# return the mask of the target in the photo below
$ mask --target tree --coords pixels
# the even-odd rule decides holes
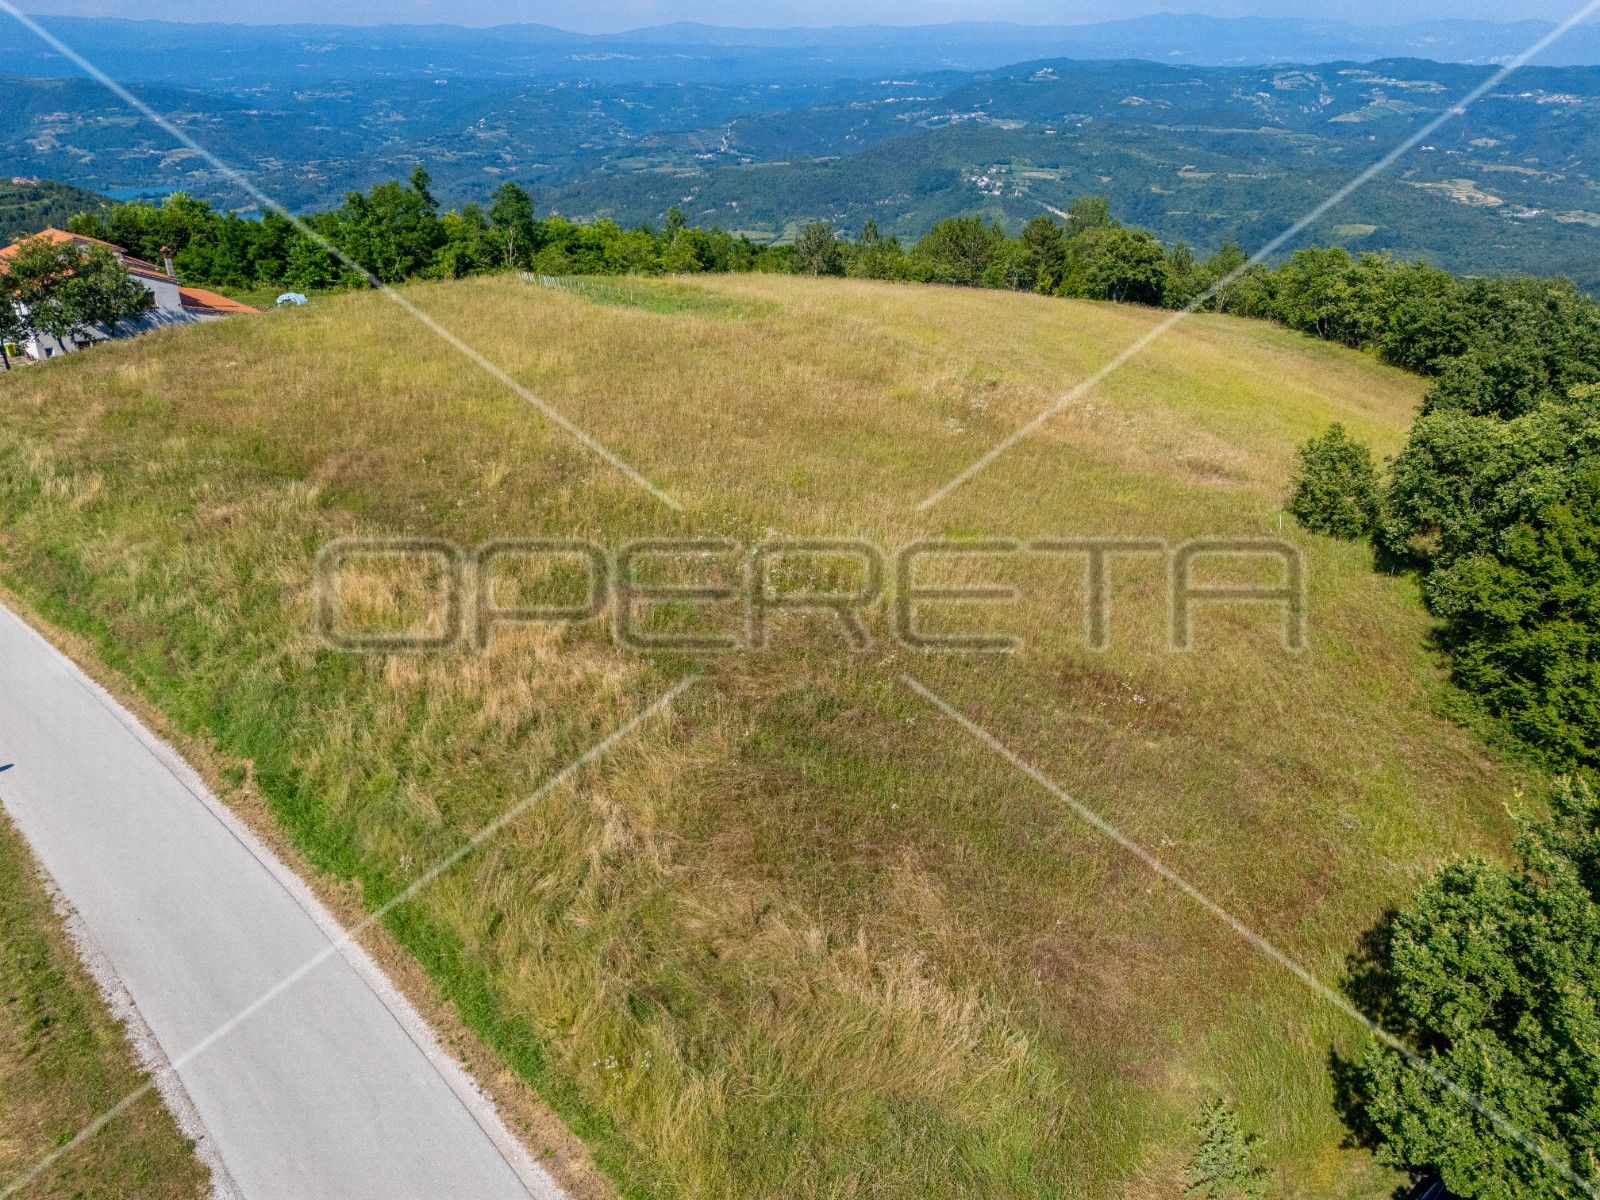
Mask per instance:
[[[493,194],[488,212],[489,223],[501,243],[501,265],[510,268],[524,263],[535,251],[535,208],[530,194],[515,182],[507,180]]]
[[[113,337],[123,322],[133,320],[153,309],[154,296],[133,278],[111,249],[74,242],[53,243],[39,237],[23,241],[7,264],[6,283],[27,313],[26,322],[33,330],[65,340],[78,340],[100,328]]]
[[[1375,272],[1381,272],[1381,265],[1359,266],[1342,247],[1300,249],[1276,271],[1274,316],[1291,328],[1356,347],[1376,339],[1382,309],[1370,303],[1369,287]]]
[[[605,266],[618,274],[656,274],[661,270],[660,249],[656,236],[649,228],[639,228],[623,231],[612,225],[609,229],[597,227],[604,238],[602,253]]]
[[[1600,467],[1579,475],[1568,496],[1553,500],[1491,542],[1492,551],[1471,555],[1431,574],[1425,592],[1429,608],[1441,621],[1440,642],[1451,651],[1452,677],[1554,765],[1600,766]]]
[[[1235,241],[1227,240],[1204,264],[1207,290],[1217,288],[1207,307],[1215,311],[1249,317],[1266,318],[1272,315],[1274,274],[1261,265],[1250,265],[1250,257]]]
[[[344,205],[329,216],[329,234],[334,243],[350,258],[383,283],[394,284],[423,273],[432,263],[434,254],[445,238],[438,218],[427,172],[418,166],[407,185],[392,181],[377,185],[368,193],[348,192]]]
[[[302,232],[297,231],[289,243],[282,282],[295,290],[304,292],[339,287],[359,287],[366,282],[359,273],[344,266],[338,257],[323,244]],[[332,232],[323,227],[330,223],[321,214],[308,220],[309,225],[325,236]]]
[[[1366,975],[1384,999],[1385,1025],[1429,1071],[1385,1042],[1373,1041],[1355,1065],[1353,1100],[1376,1136],[1379,1158],[1400,1167],[1434,1167],[1451,1193],[1480,1200],[1578,1200],[1600,1182],[1600,804],[1584,781],[1571,779],[1555,786],[1548,820],[1517,820],[1516,866],[1467,859],[1442,869],[1383,933]],[[1504,1131],[1485,1108],[1497,1113],[1545,1152],[1537,1155]]]
[[[1033,261],[1036,289],[1043,294],[1054,294],[1061,285],[1066,263],[1066,238],[1061,226],[1050,215],[1042,214],[1031,219],[1023,228],[1021,237]]]
[[[817,276],[844,274],[843,259],[835,232],[831,226],[824,222],[817,222],[806,225],[794,247],[794,269],[797,274]]]
[[[22,309],[9,293],[9,288],[7,294],[0,297],[0,362],[8,371],[11,367],[9,351],[4,349],[4,344],[13,342],[20,344],[32,336],[32,329]]]
[[[459,278],[492,269],[506,247],[478,204],[465,204],[459,211],[446,212],[441,219],[443,242],[435,256],[435,273],[442,278]]]
[[[1203,294],[1213,281],[1206,269],[1206,265],[1198,260],[1190,246],[1185,242],[1179,241],[1168,250],[1166,269],[1167,285],[1163,297],[1164,305],[1177,309],[1187,309]]]
[[[915,246],[912,255],[921,274],[927,281],[966,286],[980,286],[1000,245],[1006,241],[1004,231],[996,224],[986,224],[980,216],[948,218],[935,224]]]
[[[1267,1181],[1267,1170],[1260,1162],[1260,1137],[1244,1131],[1232,1106],[1219,1098],[1206,1106],[1197,1125],[1200,1146],[1185,1169],[1183,1181],[1185,1193],[1203,1197],[1207,1200],[1256,1200],[1264,1194]]]
[[[1037,281],[1037,269],[1035,259],[1022,239],[1003,238],[996,246],[983,276],[983,286],[1021,291],[1033,291]]]
[[[1439,639],[1450,652],[1454,678],[1510,730],[1557,768],[1600,765],[1600,401],[1600,387],[1578,387],[1565,402],[1547,401],[1513,419],[1447,408],[1421,415],[1391,470],[1379,545],[1396,560],[1416,566],[1424,575],[1424,600],[1442,623]]]
[[[1147,232],[1106,223],[1076,234],[1068,240],[1068,262],[1063,293],[1084,298],[1158,305],[1162,302],[1168,282],[1166,256],[1161,244]]]
[[[431,192],[432,175],[420,164],[413,168],[408,180],[411,191],[418,196],[428,211],[433,215],[437,215],[438,205]]]
[[[1375,529],[1379,514],[1379,486],[1371,450],[1348,437],[1340,424],[1333,424],[1323,437],[1310,439],[1298,449],[1299,467],[1288,507],[1291,514],[1307,529],[1351,540],[1367,536]]]
[[[885,236],[874,219],[869,218],[864,224],[860,239],[853,247],[849,247],[846,262],[846,273],[854,277],[876,279],[904,279],[909,269],[905,254],[898,239],[892,236]]]

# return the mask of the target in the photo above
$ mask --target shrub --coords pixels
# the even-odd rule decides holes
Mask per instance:
[[[1600,804],[1582,781],[1557,786],[1549,821],[1519,820],[1516,844],[1520,863],[1513,867],[1473,860],[1449,865],[1424,887],[1410,911],[1395,916],[1371,969],[1385,997],[1385,1024],[1429,1070],[1384,1042],[1374,1041],[1356,1067],[1356,1103],[1377,1136],[1379,1158],[1400,1167],[1433,1166],[1450,1192],[1483,1200],[1566,1200],[1592,1190],[1599,1178],[1595,1097],[1600,1094]],[[1545,1151],[1533,1154],[1469,1097],[1478,1098]]]
[[[1337,537],[1353,539],[1369,535],[1376,526],[1379,513],[1379,493],[1377,476],[1371,451],[1348,437],[1341,426],[1335,423],[1322,438],[1311,439],[1298,449],[1300,465],[1289,504],[1289,511],[1305,528]]]
[[[1260,1137],[1244,1131],[1232,1106],[1220,1098],[1206,1106],[1197,1124],[1200,1145],[1185,1170],[1183,1180],[1185,1193],[1203,1197],[1207,1200],[1256,1200],[1266,1193],[1267,1171],[1260,1161]]]

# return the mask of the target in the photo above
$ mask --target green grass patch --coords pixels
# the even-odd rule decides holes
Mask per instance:
[[[9,1185],[148,1080],[135,1061],[121,1026],[111,1017],[92,979],[79,963],[59,917],[39,879],[28,848],[6,818],[0,814],[0,1188]],[[58,1159],[15,1195],[26,1198],[128,1196],[173,1200],[209,1195],[209,1176],[153,1090],[147,1092],[76,1150]]]
[[[691,315],[726,318],[747,318],[772,312],[774,307],[756,302],[734,300],[694,286],[673,281],[633,276],[617,277],[576,276],[572,277],[539,277],[538,284],[576,295],[597,304],[641,310],[662,315]]]

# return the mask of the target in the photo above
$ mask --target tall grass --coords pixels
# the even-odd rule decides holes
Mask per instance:
[[[1146,536],[1274,533],[1295,444],[1335,420],[1382,453],[1396,448],[1419,398],[1419,382],[1360,357],[1259,324],[1197,317],[924,517],[915,503],[1158,319],[1159,313],[979,292],[748,276],[672,284],[671,304],[621,302],[496,278],[412,288],[410,296],[683,502],[675,515],[455,358],[438,354],[381,299],[363,296],[98,349],[0,380],[0,571],[49,617],[94,638],[110,662],[185,729],[243,762],[309,860],[358,886],[373,906],[691,669],[710,675],[674,709],[392,915],[390,925],[473,1027],[563,1114],[626,1193],[643,1196],[1172,1196],[1204,1100],[1227,1093],[1263,1134],[1289,1196],[1383,1196],[1393,1180],[1349,1149],[1333,1109],[1326,1054],[1356,1031],[896,683],[908,669],[1331,982],[1360,932],[1444,856],[1502,847],[1511,777],[1437,710],[1446,692],[1412,583],[1374,574],[1358,548],[1308,537],[1312,648],[1285,654],[1272,613],[1210,612],[1193,653],[1169,652],[1159,565],[1118,567],[1111,650],[1084,649],[1079,569],[1043,560],[1004,568],[1024,595],[999,621],[1028,647],[1004,660],[847,651],[828,622],[786,619],[768,652],[693,662],[620,652],[595,627],[504,630],[486,651],[386,657],[335,654],[312,637],[312,559],[333,536],[397,532],[451,538],[832,535],[899,544],[923,535]]]

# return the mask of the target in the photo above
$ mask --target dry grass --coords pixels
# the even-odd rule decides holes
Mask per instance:
[[[567,537],[840,535],[898,544],[929,534],[1185,536],[1274,532],[1294,444],[1336,419],[1382,453],[1399,445],[1421,384],[1359,356],[1256,323],[1197,318],[924,517],[915,502],[1161,317],[1159,313],[991,293],[748,277],[667,284],[660,298],[547,290],[499,279],[414,288],[410,296],[685,503],[675,516],[367,295],[115,345],[0,379],[0,563],[7,581],[53,619],[81,632],[180,726],[243,760],[306,856],[377,902],[691,669],[710,674],[672,713],[541,804],[390,921],[467,1021],[559,1110],[628,1193],[696,1196],[1170,1196],[1202,1101],[1227,1092],[1267,1138],[1286,1196],[1381,1196],[1390,1180],[1340,1144],[1325,1056],[1354,1031],[895,683],[910,670],[1330,981],[1361,930],[1443,856],[1501,847],[1512,778],[1466,733],[1434,714],[1445,689],[1412,584],[1375,575],[1359,549],[1309,537],[1312,649],[1288,656],[1268,615],[1208,614],[1195,653],[1168,652],[1158,565],[1118,568],[1111,650],[1084,650],[1078,568],[1042,560],[1005,568],[1025,598],[995,620],[1028,643],[1005,661],[846,652],[827,623],[787,620],[767,653],[695,662],[624,654],[593,629],[520,630],[479,653],[379,658],[330,653],[311,637],[311,562],[324,540],[349,533]],[[359,588],[351,600],[402,626],[404,608]]]
[[[20,837],[0,813],[0,1186],[7,1186],[103,1112],[146,1081],[124,1037],[78,959]],[[209,1194],[209,1176],[153,1090],[144,1094],[114,1123],[56,1162],[16,1194],[19,1200],[74,1197],[136,1196],[150,1200],[191,1200]]]

